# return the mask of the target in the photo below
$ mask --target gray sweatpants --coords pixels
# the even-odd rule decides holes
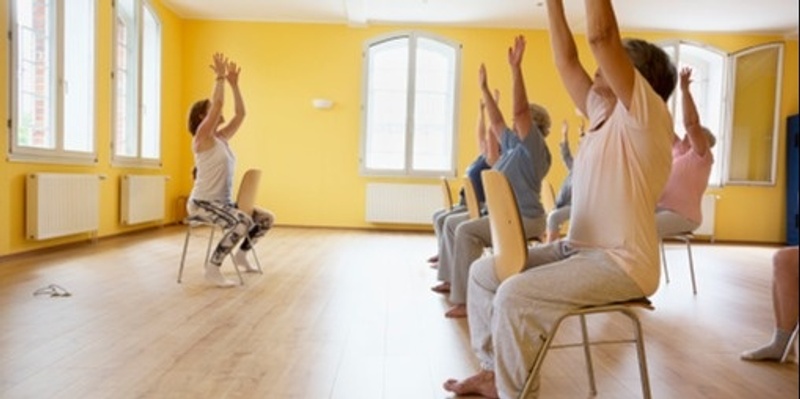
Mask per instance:
[[[451,209],[442,208],[433,214],[433,226],[435,235],[437,239],[437,254],[441,259],[442,253],[442,249],[444,246],[444,236],[443,231],[446,218],[451,215],[466,212],[468,211],[465,205],[457,205]]]
[[[494,259],[490,256],[482,258],[474,263],[471,269],[469,282],[468,313],[471,343],[483,369],[494,371],[499,395],[501,399],[517,398],[525,383],[529,370],[543,343],[543,338],[558,318],[570,310],[585,306],[602,304],[644,297],[643,293],[636,283],[603,251],[589,249],[573,250],[562,240],[530,248],[524,271],[509,278],[501,284],[497,279],[494,270]],[[536,378],[530,398],[537,397],[540,383]]]
[[[571,205],[565,205],[561,207],[553,209],[548,215],[547,220],[547,232],[559,233],[561,230],[563,225],[566,221],[570,219],[571,211]]]
[[[444,281],[449,281],[451,285],[449,300],[454,304],[466,304],[467,298],[467,289],[469,277],[469,270],[474,261],[481,257],[485,247],[490,247],[492,242],[490,224],[488,217],[484,216],[474,220],[469,220],[469,214],[459,214],[447,218],[445,222],[445,252],[449,254],[444,260],[440,258],[439,271],[439,278]],[[535,218],[522,218],[523,228],[527,239],[539,238],[544,232],[546,225],[545,216]]]

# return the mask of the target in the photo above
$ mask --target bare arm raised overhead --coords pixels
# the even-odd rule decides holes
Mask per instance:
[[[585,0],[587,23],[587,36],[590,47],[599,67],[598,75],[594,79],[604,79],[616,96],[622,103],[626,109],[630,109],[631,100],[635,78],[634,66],[630,59],[621,39],[617,22],[610,0]]]
[[[521,141],[527,137],[532,125],[532,119],[523,76],[521,68],[521,64],[526,44],[524,36],[520,35],[515,38],[514,46],[508,50],[508,59],[512,74],[513,106],[514,131]]]
[[[479,70],[479,84],[482,94],[483,100],[489,121],[489,129],[497,141],[501,140],[501,136],[507,125],[499,108],[495,99],[492,95],[489,88],[487,72],[484,64],[482,63]]]
[[[226,74],[227,60],[222,53],[215,53],[212,58],[213,63],[210,66],[215,73],[215,81],[211,99],[207,106],[204,117],[198,126],[193,139],[193,148],[195,152],[202,152],[213,146],[213,138],[216,133],[220,118],[224,101],[224,83]]]
[[[485,161],[489,166],[493,166],[498,160],[500,155],[499,144],[497,138],[492,132],[488,131],[485,121],[485,112],[486,104],[481,97],[480,104],[480,110],[477,131],[480,151],[484,157]],[[499,102],[499,91],[495,89],[494,94],[495,103]]]
[[[690,91],[691,77],[692,69],[684,67],[680,72],[680,85],[682,96],[682,101],[683,123],[686,130],[686,134],[691,144],[693,151],[702,157],[709,150],[710,144],[703,127],[700,123],[699,117],[696,106]]]
[[[592,79],[580,62],[574,39],[566,20],[564,13],[563,0],[548,0],[547,4],[550,38],[556,66],[562,81],[568,93],[576,106],[584,115],[588,115],[587,111],[586,100],[589,91],[592,85]]]
[[[241,69],[237,64],[231,61],[227,63],[226,69],[227,73],[226,78],[233,92],[234,104],[234,115],[228,123],[218,131],[218,135],[226,140],[229,139],[237,132],[243,121],[246,113],[243,99],[240,91],[239,82],[239,77]]]

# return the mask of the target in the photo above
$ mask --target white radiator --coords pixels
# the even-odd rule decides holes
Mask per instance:
[[[443,202],[441,185],[398,184],[376,183],[369,183],[366,189],[366,221],[376,223],[419,224],[432,224],[432,214],[442,207]]]
[[[99,225],[99,188],[100,176],[91,174],[36,173],[27,175],[26,184],[26,235],[29,239],[40,240],[86,232],[97,232]]]
[[[120,207],[121,223],[129,225],[147,222],[160,221],[165,218],[165,193],[166,177],[159,175],[125,175],[121,177]]]
[[[718,198],[717,194],[706,194],[702,196],[701,207],[702,221],[699,227],[694,231],[694,235],[707,236],[713,241],[714,240],[715,226],[715,212],[716,202]]]

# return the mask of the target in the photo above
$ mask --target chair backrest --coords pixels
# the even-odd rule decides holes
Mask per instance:
[[[441,180],[441,185],[444,205],[445,209],[449,210],[453,209],[454,204],[453,203],[452,193],[448,179],[443,176],[439,179]]]
[[[469,177],[464,177],[464,195],[469,217],[469,219],[475,219],[480,217],[480,205],[477,198],[474,188],[471,181]]]
[[[549,214],[552,210],[556,208],[555,200],[556,200],[553,186],[547,179],[543,179],[541,183],[541,200],[544,210],[545,214]]]
[[[486,170],[481,173],[485,192],[491,231],[495,271],[497,278],[501,281],[521,271],[527,259],[527,244],[517,203],[514,193],[507,179],[503,173],[495,170]]]
[[[237,196],[237,207],[244,212],[248,214],[252,214],[255,204],[255,199],[258,189],[262,171],[259,169],[250,169],[245,172],[242,178]]]

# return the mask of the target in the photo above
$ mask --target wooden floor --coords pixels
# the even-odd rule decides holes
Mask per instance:
[[[438,399],[450,397],[440,386],[446,378],[469,376],[477,367],[469,346],[466,322],[443,318],[448,303],[428,289],[435,283],[435,273],[424,261],[435,252],[435,239],[430,233],[387,233],[278,227],[256,246],[266,273],[246,276],[246,286],[229,289],[211,288],[202,278],[203,239],[195,236],[182,285],[175,281],[184,236],[183,226],[173,226],[49,253],[7,259],[0,264],[0,398],[169,398]],[[767,341],[771,337],[770,260],[775,248],[693,244],[699,293],[692,295],[685,250],[677,243],[666,247],[671,280],[652,299],[657,310],[639,312],[645,330],[647,355],[654,398],[798,398],[798,365],[739,361],[739,352]],[[634,350],[622,345],[595,350],[599,398],[640,398],[639,380]],[[589,398],[581,351],[576,350],[552,351],[543,369],[542,398]],[[597,317],[589,323],[594,336],[614,336],[624,324],[612,317]],[[56,283],[72,293],[70,297],[33,296],[35,290]],[[563,337],[575,333],[570,325]],[[223,270],[234,273],[229,262]]]

